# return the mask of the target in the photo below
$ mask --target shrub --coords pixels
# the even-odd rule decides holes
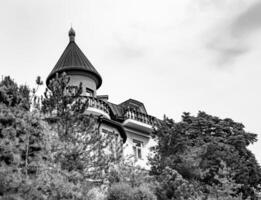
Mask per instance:
[[[87,194],[87,200],[105,200],[106,198],[106,196],[104,192],[101,188],[95,187],[91,189],[90,190]]]
[[[156,200],[156,197],[148,186],[144,184],[137,187],[132,188],[129,184],[125,183],[115,183],[117,184],[113,184],[109,190],[108,199],[109,200]]]
[[[107,199],[110,200],[134,200],[133,195],[133,190],[130,185],[129,185],[125,183],[115,183],[117,184],[113,184],[109,190],[109,191]]]
[[[185,199],[196,200],[200,199],[196,190],[196,189],[193,184],[184,179],[183,178],[177,171],[168,167],[166,167],[163,171],[163,172],[158,178],[158,184],[156,187],[156,194],[159,200],[183,200]]]
[[[155,195],[152,192],[150,188],[146,185],[140,185],[140,186],[133,189],[134,196],[134,200],[155,200],[157,199]]]

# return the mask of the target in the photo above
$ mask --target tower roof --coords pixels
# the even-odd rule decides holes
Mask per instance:
[[[69,35],[69,43],[62,54],[58,61],[49,75],[46,80],[46,84],[48,85],[49,81],[53,78],[54,78],[56,73],[60,73],[64,72],[69,73],[76,73],[81,74],[88,75],[94,78],[96,85],[97,89],[101,86],[102,82],[102,79],[100,75],[94,67],[81,50],[75,42],[75,31],[71,28],[68,35]]]

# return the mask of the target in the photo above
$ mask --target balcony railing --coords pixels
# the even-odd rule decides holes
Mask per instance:
[[[95,114],[93,113],[101,114],[109,118],[110,109],[107,103],[101,100],[94,97],[88,96],[84,96],[80,97],[82,98],[88,102],[88,106],[86,110],[87,112],[91,113]],[[47,113],[45,114],[45,118],[56,118],[57,116],[57,110],[53,110],[52,113]]]
[[[109,107],[107,103],[102,100],[96,98],[94,97],[87,96],[83,97],[86,98],[88,102],[88,107],[97,109],[102,111],[109,115]]]
[[[154,126],[156,121],[155,122],[155,117],[142,113],[134,109],[129,108],[127,109],[126,110],[124,115],[125,119],[130,119],[138,121],[149,125]]]

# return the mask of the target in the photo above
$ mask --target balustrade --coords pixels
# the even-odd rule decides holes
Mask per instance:
[[[125,113],[124,117],[127,119],[132,119],[146,124],[153,125],[151,126],[155,125],[155,118],[151,116],[140,112],[134,109],[132,109],[128,108]]]
[[[105,113],[109,114],[109,106],[103,101],[94,97],[85,97],[88,101],[88,106],[91,108],[96,108],[96,109],[104,111]]]

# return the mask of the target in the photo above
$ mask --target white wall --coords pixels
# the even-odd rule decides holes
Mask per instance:
[[[125,129],[127,135],[127,139],[125,143],[125,144],[122,145],[122,139],[117,129],[112,127],[105,124],[101,124],[100,129],[100,133],[105,134],[109,134],[114,137],[110,141],[112,145],[112,143],[116,143],[113,147],[117,153],[117,151],[121,151],[122,153],[123,159],[127,159],[130,158],[130,161],[135,162],[135,165],[137,165],[145,169],[150,169],[150,165],[148,163],[148,156],[153,154],[151,153],[150,148],[156,145],[156,141],[152,139],[150,135],[139,132],[129,129]],[[135,160],[133,148],[133,139],[140,141],[143,143],[142,152],[142,159]],[[109,145],[105,150],[108,154],[112,153]],[[104,129],[105,131],[107,133],[104,133]]]
[[[123,154],[125,158],[131,157],[130,161],[135,161],[134,153],[133,148],[134,142],[133,144],[133,139],[140,141],[143,143],[142,152],[142,159],[140,159],[136,160],[135,164],[140,166],[146,169],[149,169],[150,167],[148,163],[148,157],[151,153],[150,148],[155,145],[156,145],[156,142],[147,134],[143,134],[140,132],[135,131],[130,129],[125,129],[127,134],[127,140],[123,148]]]

